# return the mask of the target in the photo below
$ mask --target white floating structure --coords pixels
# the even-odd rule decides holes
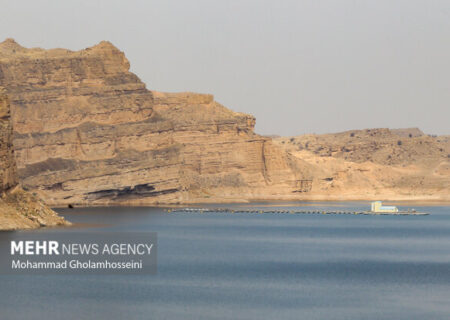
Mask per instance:
[[[381,213],[395,213],[399,212],[398,208],[394,206],[383,206],[381,201],[376,201],[371,203],[371,210],[372,212]]]

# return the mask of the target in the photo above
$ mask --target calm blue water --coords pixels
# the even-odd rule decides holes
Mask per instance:
[[[239,319],[397,319],[450,319],[450,206],[421,207],[415,206],[418,210],[428,212],[433,215],[420,217],[367,216],[357,215],[295,215],[287,214],[165,213],[159,208],[102,208],[58,209],[71,222],[101,225],[80,228],[89,232],[104,231],[158,231],[158,274],[145,276],[0,276],[0,319]],[[319,203],[310,205],[324,209],[367,209],[369,203],[337,203],[325,205]],[[32,232],[69,232],[77,228],[66,230],[41,230]],[[282,208],[295,208],[303,203]]]

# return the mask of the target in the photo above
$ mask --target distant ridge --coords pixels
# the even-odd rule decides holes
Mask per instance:
[[[377,129],[353,130],[338,133],[324,134],[309,134],[292,137],[283,137],[273,140],[279,145],[283,147],[293,156],[306,162],[307,171],[313,182],[313,191],[317,193],[317,197],[323,196],[327,198],[334,197],[343,199],[352,195],[359,195],[360,199],[376,199],[375,195],[379,194],[383,199],[412,199],[416,198],[446,200],[450,199],[450,136],[432,136],[426,135],[418,128],[395,129],[379,128]]]

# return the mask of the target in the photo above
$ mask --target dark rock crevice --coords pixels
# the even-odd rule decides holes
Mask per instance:
[[[99,190],[97,191],[87,193],[87,199],[90,200],[104,199],[119,200],[123,200],[137,198],[148,197],[152,197],[167,194],[178,192],[180,188],[175,188],[163,190],[155,191],[155,187],[149,184],[141,184],[133,186],[127,186],[123,188]]]

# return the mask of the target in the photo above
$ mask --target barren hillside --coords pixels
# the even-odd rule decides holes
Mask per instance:
[[[306,176],[313,180],[313,188],[307,195],[313,198],[347,198],[372,199],[376,198],[395,199],[426,199],[445,200],[450,198],[450,141],[449,136],[430,136],[423,134],[419,129],[380,129],[354,130],[340,133],[316,135],[312,134],[293,137],[283,137],[273,140],[279,145],[283,147],[293,156],[307,162]]]

